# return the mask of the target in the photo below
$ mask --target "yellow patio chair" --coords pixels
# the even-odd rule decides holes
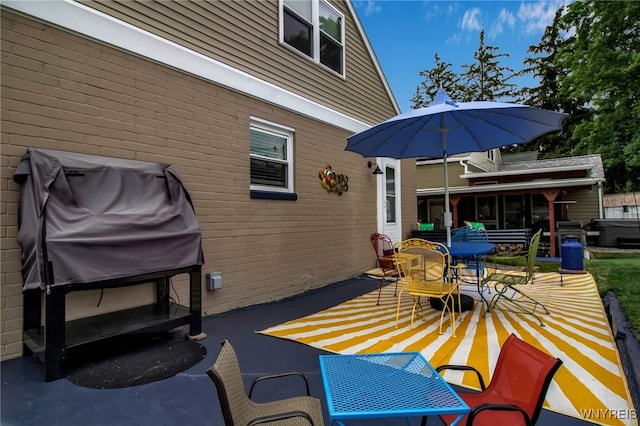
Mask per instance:
[[[482,286],[488,286],[494,282],[495,294],[488,303],[486,313],[492,310],[499,310],[517,313],[523,313],[533,315],[543,327],[544,324],[536,312],[539,308],[546,314],[550,313],[544,305],[521,291],[518,287],[528,284],[533,284],[535,260],[538,248],[541,231],[540,229],[531,239],[528,251],[526,256],[519,256],[525,260],[525,268],[523,272],[515,271],[506,271],[502,270],[491,273],[481,283]],[[516,259],[518,256],[510,256],[509,259]],[[499,259],[494,257],[493,260],[499,263]],[[501,301],[500,307],[496,306]]]
[[[420,302],[420,297],[434,298],[441,299],[443,308],[441,313],[439,333],[441,334],[445,315],[449,312],[449,318],[455,338],[455,307],[457,306],[461,316],[460,296],[457,283],[453,279],[450,262],[451,257],[446,246],[442,244],[421,239],[414,238],[399,242],[394,247],[394,258],[400,277],[401,288],[398,297],[396,317],[396,329],[398,325],[401,300],[403,293],[408,293],[413,299],[413,304],[411,316],[411,329],[413,327],[416,310],[421,307]],[[453,302],[457,296],[457,304]]]

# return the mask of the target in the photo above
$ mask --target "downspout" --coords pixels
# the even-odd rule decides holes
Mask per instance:
[[[459,160],[460,165],[464,168],[464,174],[468,174],[469,172],[468,166],[468,162],[464,160]]]
[[[598,195],[599,213],[599,217],[600,219],[604,219],[603,199],[602,182],[598,181],[597,185]]]

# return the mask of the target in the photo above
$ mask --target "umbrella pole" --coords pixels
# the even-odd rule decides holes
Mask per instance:
[[[448,177],[447,155],[445,150],[444,158],[444,175],[445,197],[445,203],[444,222],[446,230],[447,247],[451,247],[451,235],[452,219],[452,215],[450,211],[449,202]]]
[[[443,151],[443,156],[444,184],[445,198],[444,223],[446,230],[446,237],[447,247],[451,247],[451,235],[452,219],[449,204],[448,172],[446,133],[447,132],[445,119],[445,115],[441,113],[440,120],[440,127]]]

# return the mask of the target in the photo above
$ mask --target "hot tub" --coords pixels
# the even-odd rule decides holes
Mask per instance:
[[[592,222],[592,229],[600,232],[596,245],[600,247],[619,247],[619,239],[640,239],[640,221],[636,220],[614,219],[594,219]]]

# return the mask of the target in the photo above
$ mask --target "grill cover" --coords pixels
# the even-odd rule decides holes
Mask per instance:
[[[14,180],[20,184],[18,244],[22,247],[22,275],[25,289],[45,288],[47,281],[45,266],[48,260],[53,266],[53,285],[80,284],[121,278],[203,264],[200,230],[190,198],[177,173],[170,165],[42,149],[29,148],[16,169]]]

